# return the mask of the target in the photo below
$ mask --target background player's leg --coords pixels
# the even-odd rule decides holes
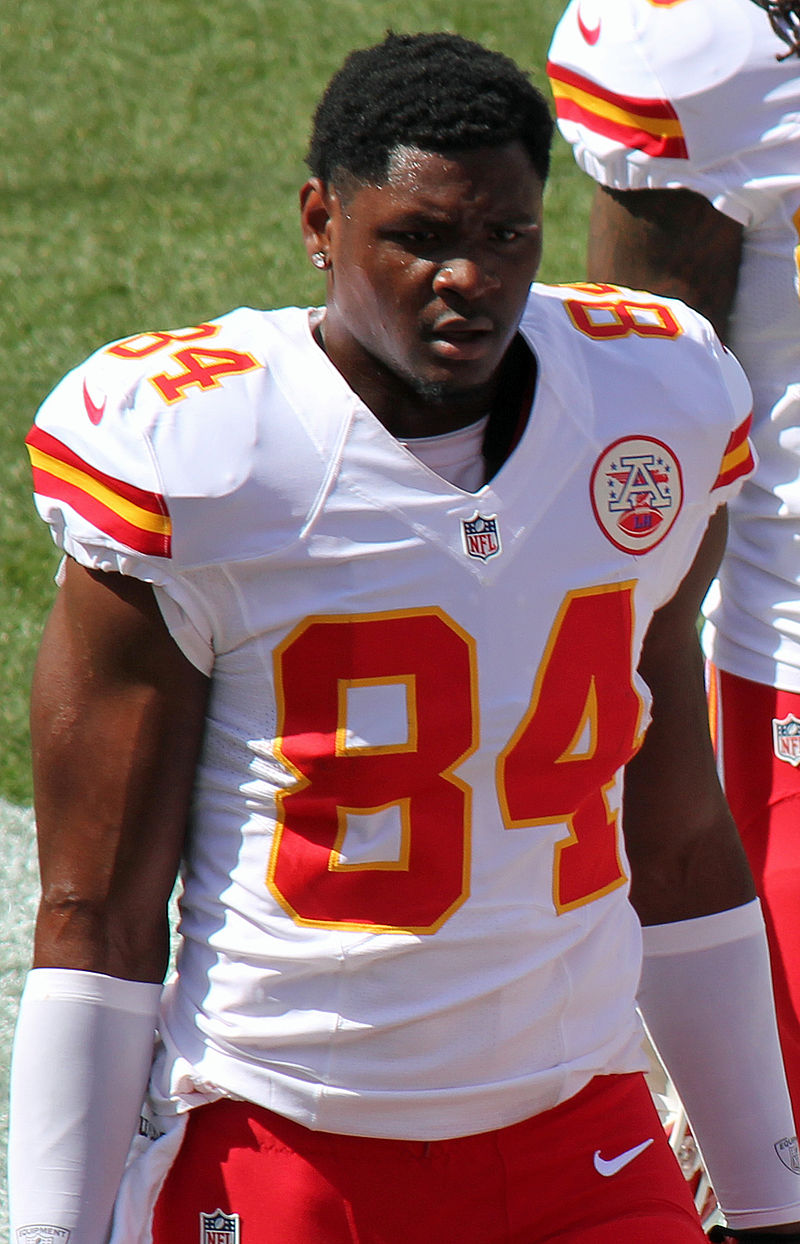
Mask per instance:
[[[745,680],[721,671],[713,671],[718,686],[717,731],[725,789],[761,898],[770,949],[777,1015],[788,1082],[796,1116],[800,1111],[800,882],[800,735],[791,718],[800,722],[800,695]]]

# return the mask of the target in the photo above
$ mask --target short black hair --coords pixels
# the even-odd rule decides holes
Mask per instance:
[[[312,174],[327,183],[343,175],[365,183],[381,184],[387,176],[392,152],[401,145],[444,154],[484,147],[498,147],[518,140],[524,147],[538,176],[544,181],[548,175],[553,122],[546,99],[512,59],[461,36],[443,32],[398,35],[390,31],[379,45],[351,52],[325,89],[315,112],[307,161]]]

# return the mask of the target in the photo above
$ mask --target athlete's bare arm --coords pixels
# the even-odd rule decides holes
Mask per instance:
[[[168,633],[150,587],[130,577],[89,571],[68,559],[65,578],[46,627],[34,677],[31,715],[35,796],[42,888],[35,938],[35,966],[82,969],[131,980],[161,982],[166,967],[169,941],[167,905],[178,867],[206,705],[208,682],[184,657]]]
[[[626,769],[623,823],[632,876],[631,899],[644,925],[668,923],[731,908],[750,901],[755,895],[749,867],[717,776],[708,723],[702,659],[696,624],[700,604],[725,548],[726,512],[721,508],[712,518],[694,563],[675,596],[653,616],[644,645],[639,668],[653,695],[652,721],[642,747]]]
[[[587,273],[590,281],[614,283],[682,299],[708,317],[724,341],[737,282],[741,255],[743,229],[739,223],[715,209],[703,196],[685,189],[620,191],[598,186],[593,200],[588,243]]]

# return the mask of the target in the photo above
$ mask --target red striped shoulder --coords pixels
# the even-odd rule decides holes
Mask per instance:
[[[755,462],[748,436],[752,420],[752,413],[737,427],[731,435],[724,451],[717,478],[711,491],[732,483],[740,477],[750,473],[754,469]]]
[[[61,441],[35,424],[25,440],[32,466],[35,493],[65,503],[111,538],[143,554],[170,558],[172,526],[165,498],[159,493],[143,489],[104,472],[88,463]]]
[[[641,150],[651,156],[688,159],[688,152],[683,129],[673,105],[666,99],[629,96],[610,91],[588,78],[550,60],[547,66],[558,118],[579,124],[592,131],[620,142],[626,147]]]

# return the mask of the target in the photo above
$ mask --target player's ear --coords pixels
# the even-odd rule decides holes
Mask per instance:
[[[319,268],[318,255],[328,255],[332,207],[333,193],[320,178],[312,177],[303,186],[300,191],[301,224],[304,242],[309,258]]]

